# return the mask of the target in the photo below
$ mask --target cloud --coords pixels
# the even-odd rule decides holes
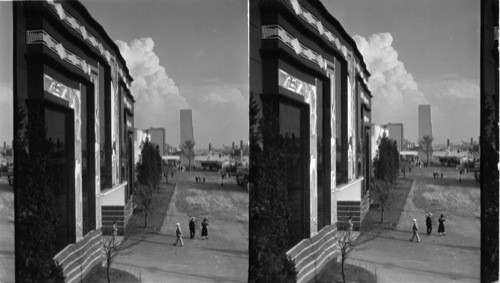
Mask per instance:
[[[13,89],[11,84],[0,83],[0,142],[2,147],[5,140],[10,146],[13,137]]]
[[[425,93],[431,105],[431,112],[433,123],[433,129],[435,137],[444,142],[449,138],[451,141],[458,142],[462,140],[470,140],[471,137],[478,141],[480,125],[480,88],[477,81],[466,79],[454,74],[448,74],[434,79],[421,82],[420,87]]]
[[[390,122],[396,123],[400,122],[404,124],[405,136],[415,139],[418,134],[418,104],[428,104],[426,97],[419,89],[413,77],[406,69],[403,62],[399,60],[398,53],[392,45],[393,39],[391,33],[374,34],[367,39],[356,34],[354,38],[366,64],[368,70],[371,74],[368,84],[373,96],[372,103],[372,122],[379,124],[384,124]]]
[[[406,69],[403,62],[399,60],[397,52],[392,45],[393,41],[393,36],[389,33],[372,34],[368,39],[358,35],[353,36],[358,48],[362,54],[368,70],[371,74],[368,84],[373,96],[372,103],[372,120],[374,123],[383,124],[390,122],[396,123],[400,122],[404,124],[404,135],[409,138],[415,140],[418,134],[418,105],[429,103],[423,92],[420,91],[414,78]]]
[[[398,57],[398,53],[392,45],[394,39],[390,33],[380,33],[371,35],[368,39],[358,35],[353,37],[363,57],[371,76],[368,84],[373,96],[372,103],[372,122],[380,124],[384,124],[388,122],[400,122],[404,124],[404,135],[408,140],[416,141],[418,137],[418,104],[430,104],[433,133],[435,140],[440,143],[446,142],[447,137],[456,142],[468,137],[476,137],[479,133],[479,87],[476,81],[465,79],[453,74],[444,75],[429,81],[422,82],[418,84],[413,77],[406,69],[403,62]]]
[[[168,136],[170,129],[179,129],[179,109],[189,108],[185,98],[179,95],[179,90],[174,80],[168,76],[166,72],[154,50],[154,41],[150,38],[133,39],[134,40],[128,44],[120,40],[116,41],[122,55],[126,61],[130,73],[134,80],[131,86],[131,91],[136,101],[135,106],[135,126],[138,128],[161,127],[166,127]]]

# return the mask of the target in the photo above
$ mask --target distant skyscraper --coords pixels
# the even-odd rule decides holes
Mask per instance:
[[[181,109],[180,112],[180,143],[183,144],[188,140],[194,141],[194,135],[192,119],[192,110],[190,109]]]
[[[162,156],[167,154],[165,150],[165,134],[166,136],[165,129],[163,128],[153,128],[153,127],[148,130],[149,132],[151,144],[152,143],[159,145],[160,153]]]
[[[389,131],[388,136],[391,139],[395,140],[397,144],[398,150],[401,151],[405,150],[403,141],[404,139],[404,128],[402,123],[388,123],[386,127]]]
[[[432,136],[432,129],[431,114],[430,105],[420,105],[418,106],[419,126],[419,139],[420,139],[424,136]]]

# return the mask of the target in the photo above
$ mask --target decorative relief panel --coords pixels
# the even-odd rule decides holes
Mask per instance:
[[[111,65],[117,62],[115,58],[109,51],[105,49],[100,41],[95,37],[91,34],[86,31],[85,26],[78,21],[65,10],[60,3],[57,3],[53,0],[47,0],[49,5],[58,15],[61,21],[62,21],[81,35],[83,39],[99,51],[101,55],[105,58],[107,62]],[[120,77],[126,85],[129,90],[130,88],[130,84],[120,67]]]
[[[99,96],[104,94],[99,94],[99,82],[98,78],[92,78],[91,80],[94,85],[94,99],[95,103],[94,114],[95,115],[94,119],[95,123],[94,122],[95,142],[95,150],[94,154],[95,158],[95,186],[96,208],[96,230],[102,226],[101,216],[100,193],[101,188],[100,183],[100,125],[99,116],[100,112],[99,103]]]
[[[335,75],[333,66],[327,70],[327,75],[330,80],[330,90],[331,118],[330,122],[331,134],[331,178],[330,182],[331,186],[330,190],[331,190],[331,225],[337,221],[337,215],[336,206],[337,200],[335,191],[336,187],[336,138],[335,140],[336,132],[336,121],[335,86]]]
[[[309,146],[310,152],[310,164],[309,168],[310,170],[309,174],[310,178],[309,182],[310,184],[310,195],[309,199],[310,205],[310,226],[311,236],[316,234],[318,225],[317,212],[317,130],[316,126],[317,122],[316,110],[317,106],[317,89],[316,85],[312,85],[302,81],[280,69],[278,70],[279,76],[278,84],[282,87],[303,96],[306,103],[309,104],[310,110],[310,115],[309,119],[310,127],[310,134],[309,132],[310,142]]]
[[[90,76],[97,76],[99,72],[97,68],[89,64],[83,59],[78,56],[65,48],[62,44],[58,42],[44,30],[33,30],[31,31],[27,31],[27,44],[42,44],[46,46],[55,53],[63,60],[69,63],[82,70],[86,74]]]
[[[316,64],[321,68],[324,69],[326,65],[327,61],[317,52],[311,49],[300,43],[298,39],[294,37],[280,26],[278,25],[272,25],[268,26],[262,26],[262,39],[279,39],[293,50],[296,54],[301,56],[311,61]]]
[[[345,45],[341,44],[340,40],[330,31],[324,27],[320,20],[318,20],[315,16],[302,6],[300,4],[297,0],[288,0],[289,5],[291,6],[297,16],[301,18],[310,25],[314,27],[318,32],[321,35],[333,44],[335,45],[337,49],[341,51],[341,52],[346,60],[349,57],[354,58],[353,54]],[[367,83],[367,79],[364,73],[360,71],[361,69],[359,62],[356,61],[356,69],[362,78],[366,85]]]
[[[79,241],[83,239],[82,198],[82,160],[81,137],[81,96],[80,91],[69,87],[57,81],[44,73],[44,90],[55,96],[56,96],[69,102],[69,106],[74,110],[74,129],[75,151],[75,170],[74,174],[75,190],[75,209],[76,231],[76,240]]]

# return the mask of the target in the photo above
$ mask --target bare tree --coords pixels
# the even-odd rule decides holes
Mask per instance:
[[[426,154],[427,160],[427,164],[429,164],[429,156],[432,154],[433,150],[432,145],[433,141],[433,137],[428,135],[426,135],[419,139],[419,151],[420,151]]]
[[[125,235],[120,241],[113,233],[113,236],[109,236],[103,235],[101,238],[101,243],[102,249],[106,259],[106,269],[107,279],[108,283],[112,282],[111,281],[110,272],[111,265],[114,259],[118,254],[120,252],[130,248],[136,245],[140,242],[145,238],[146,234],[140,234],[138,230],[132,228],[135,227],[128,227]]]
[[[181,144],[182,155],[186,157],[188,160],[189,167],[187,168],[191,168],[191,160],[194,159],[195,155],[194,149],[195,143],[193,140],[187,140],[183,143],[185,144]]]
[[[108,283],[112,282],[111,281],[110,276],[110,268],[112,261],[112,260],[117,253],[118,251],[118,245],[117,245],[115,236],[109,237],[111,236],[102,236],[101,239],[101,243],[102,247],[106,260],[106,269],[107,279]]]
[[[379,233],[375,233],[374,226],[371,225],[367,226],[368,224],[367,222],[359,232],[355,232],[349,228],[341,230],[338,230],[338,243],[341,259],[342,279],[344,283],[346,282],[345,275],[345,264],[351,253],[354,247],[358,246],[367,242],[375,238]]]

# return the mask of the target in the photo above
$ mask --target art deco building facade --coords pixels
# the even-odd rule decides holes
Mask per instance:
[[[268,105],[279,118],[279,133],[289,146],[286,150],[287,164],[282,164],[292,171],[288,186],[288,202],[291,209],[291,219],[288,225],[292,244],[288,253],[295,262],[299,282],[304,282],[312,278],[336,252],[337,229],[345,229],[348,216],[353,216],[355,229],[359,229],[361,220],[369,208],[369,183],[371,168],[371,133],[371,94],[367,86],[367,81],[370,75],[354,41],[334,17],[327,10],[320,1],[278,0],[250,1],[250,87],[252,99],[261,108]]]
[[[131,186],[134,176],[133,128],[134,124],[134,99],[130,92],[131,77],[118,48],[100,25],[78,1],[55,2],[51,1],[14,2],[14,83],[15,107],[19,107],[28,113],[27,122],[32,123],[27,105],[35,103],[43,106],[42,116],[47,130],[47,138],[58,151],[51,153],[50,157],[57,168],[52,184],[56,198],[57,234],[57,253],[53,256],[63,267],[67,282],[80,281],[93,266],[101,263],[100,237],[102,233],[109,232],[113,221],[118,221],[119,234],[123,234],[125,225],[132,212]]]

